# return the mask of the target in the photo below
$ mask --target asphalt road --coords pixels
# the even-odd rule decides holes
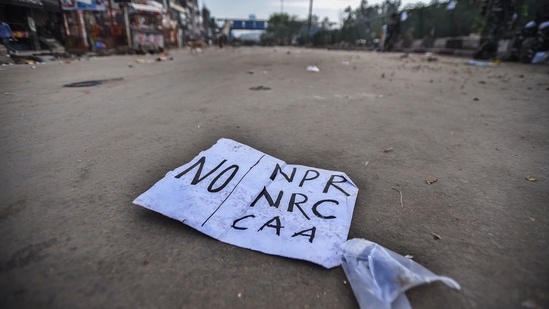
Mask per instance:
[[[414,308],[549,308],[549,78],[547,66],[506,63],[498,67],[476,67],[465,64],[468,59],[440,57],[430,62],[422,55],[409,55],[278,48],[207,49],[203,53],[173,52],[174,61],[135,63],[136,56],[116,56],[56,64],[0,66],[0,174],[1,184],[0,225],[0,308],[358,308],[357,302],[341,268],[328,270],[311,263],[258,253],[219,242],[176,221],[132,204],[133,200],[171,170],[186,163],[224,136],[291,163],[345,172],[360,189],[349,237],[368,239],[413,259],[438,274],[450,276],[463,286],[460,292],[437,283],[412,289],[407,294]],[[91,88],[63,88],[66,83],[123,77]],[[306,72],[307,66],[317,64],[319,73]],[[249,90],[260,85],[271,90]]]

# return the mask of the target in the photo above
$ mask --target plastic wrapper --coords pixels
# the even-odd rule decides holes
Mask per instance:
[[[361,309],[406,309],[411,307],[405,293],[409,289],[422,284],[440,281],[453,288],[460,289],[459,284],[451,278],[437,275],[412,260],[400,255],[377,244],[364,239],[352,239],[340,245],[343,251],[342,260],[342,266],[357,299]]]
[[[467,64],[475,66],[484,67],[492,67],[500,65],[494,62],[488,62],[474,61],[471,61],[467,62]]]

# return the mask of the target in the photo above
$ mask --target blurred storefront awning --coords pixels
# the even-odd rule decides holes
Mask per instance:
[[[159,8],[154,6],[148,5],[137,4],[133,3],[129,3],[130,8],[134,10],[135,11],[142,11],[155,13],[160,14],[162,13],[162,9]]]
[[[45,10],[53,12],[60,12],[59,2],[55,0],[0,0],[0,4],[15,6],[31,8],[36,9]]]
[[[169,7],[181,13],[186,13],[186,9],[183,7],[179,5],[172,1],[170,1],[169,5],[171,6]]]

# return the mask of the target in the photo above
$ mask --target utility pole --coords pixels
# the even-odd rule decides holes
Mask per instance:
[[[312,12],[313,0],[310,0],[309,12],[308,25],[308,32],[307,36],[309,40],[310,38],[311,29],[312,19]]]
[[[130,25],[128,13],[129,7],[127,3],[125,3],[122,8],[123,8],[124,18],[125,23],[126,27],[126,33],[128,46],[131,50],[132,46],[133,48],[132,43],[130,28]]]
[[[113,47],[116,48],[118,47],[117,40],[114,29],[114,20],[112,6],[111,0],[109,0],[107,1],[108,5],[108,11],[110,26],[111,38],[113,38]]]
[[[284,1],[285,0],[281,0],[281,9],[280,13],[282,14],[284,11],[284,3],[283,5]]]

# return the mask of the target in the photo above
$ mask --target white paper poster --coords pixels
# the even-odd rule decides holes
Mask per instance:
[[[201,153],[190,162],[170,172],[152,187],[135,199],[134,203],[180,221],[210,236],[226,243],[270,254],[305,260],[330,268],[341,265],[341,244],[347,240],[358,189],[345,173],[297,165],[289,165],[278,159],[240,143],[227,139],[220,139],[215,145]]]

